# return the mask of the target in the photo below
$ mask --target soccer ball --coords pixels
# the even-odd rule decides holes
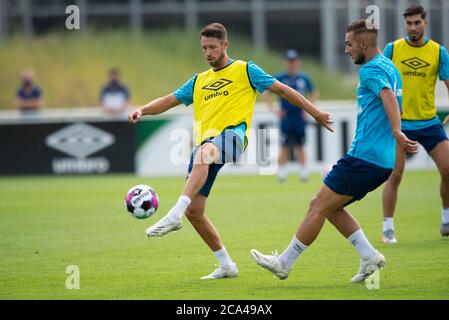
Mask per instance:
[[[155,214],[158,207],[159,201],[158,196],[156,192],[152,187],[144,185],[138,185],[131,188],[127,193],[125,199],[125,203],[128,213],[135,218],[140,219],[145,219],[150,217]]]

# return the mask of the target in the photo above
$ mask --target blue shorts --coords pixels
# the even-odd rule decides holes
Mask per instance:
[[[219,161],[210,165],[207,178],[205,183],[199,192],[202,196],[208,197],[218,173],[225,163],[236,162],[243,152],[244,148],[243,143],[238,135],[231,130],[225,130],[221,135],[204,140],[201,144],[210,143],[214,144],[218,149],[220,153]],[[200,146],[196,146],[192,152],[187,174],[187,178],[188,178],[193,168],[195,156]]]
[[[306,138],[305,127],[286,130],[284,130],[281,126],[280,134],[281,132],[281,144],[284,145],[304,145]]]
[[[349,201],[346,205],[364,198],[366,194],[374,190],[383,184],[389,177],[392,171],[392,169],[383,168],[358,158],[353,157],[346,154],[346,155],[335,164],[324,180],[324,184],[337,194],[345,195],[354,197],[353,200]]]
[[[419,142],[425,149],[429,153],[442,141],[448,140],[446,133],[442,125],[434,125],[429,127],[418,130],[403,130],[403,133],[411,140]]]

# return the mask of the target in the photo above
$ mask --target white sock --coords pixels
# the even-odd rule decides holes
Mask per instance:
[[[449,208],[443,208],[442,211],[442,223],[444,224],[449,223]]]
[[[359,253],[361,258],[364,259],[369,259],[373,258],[376,254],[376,251],[369,242],[364,233],[362,229],[359,229],[352,234],[348,237],[348,241],[353,245]]]
[[[279,165],[278,170],[278,177],[283,180],[285,180],[287,176],[287,170],[286,165]]]
[[[188,196],[184,195],[181,195],[178,200],[174,207],[171,209],[167,215],[171,220],[175,220],[176,221],[181,220],[184,213],[191,202],[191,200]]]
[[[219,250],[214,252],[214,254],[218,260],[221,267],[231,266],[234,264],[224,246]]]
[[[306,166],[299,165],[298,170],[298,174],[300,178],[304,179],[308,177],[308,170]]]
[[[296,260],[299,256],[307,247],[307,246],[302,243],[294,236],[290,244],[289,245],[279,257],[280,263],[283,267],[290,269],[293,265]]]
[[[393,219],[395,219],[392,217],[390,218],[384,218],[383,221],[383,231],[385,232],[387,230],[393,230],[394,232],[394,223]]]

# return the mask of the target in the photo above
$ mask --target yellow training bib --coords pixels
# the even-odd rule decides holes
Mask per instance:
[[[212,68],[198,75],[195,82],[193,98],[194,112],[194,127],[195,143],[198,145],[206,139],[219,135],[228,127],[246,123],[246,137],[245,146],[248,139],[248,134],[252,119],[256,97],[256,90],[252,87],[247,70],[247,63],[243,61],[237,60],[222,69],[215,71]]]
[[[402,104],[403,108],[402,119],[407,120],[426,120],[434,118],[436,114],[436,108],[434,100],[435,85],[437,78],[439,66],[440,48],[439,44],[431,40],[422,46],[418,47],[412,46],[404,38],[394,41],[393,47],[392,60],[400,72],[403,84],[403,100]]]

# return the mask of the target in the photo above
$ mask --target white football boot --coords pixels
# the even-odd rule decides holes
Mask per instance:
[[[230,266],[220,266],[210,274],[206,276],[199,278],[202,280],[211,280],[223,278],[233,278],[238,276],[238,271],[236,263],[232,263],[234,264]]]
[[[376,250],[376,254],[374,258],[370,259],[361,259],[360,262],[360,268],[358,272],[351,280],[351,282],[356,283],[361,282],[365,280],[372,275],[375,271],[384,267],[386,263],[386,259],[385,258],[382,254],[377,251]]]
[[[272,251],[273,255],[265,255],[261,253],[255,249],[250,250],[250,251],[253,258],[259,266],[263,267],[263,268],[268,270],[274,274],[278,278],[282,280],[287,279],[288,275],[289,275],[290,269],[284,267],[280,265],[279,257],[276,251]]]
[[[397,242],[397,241],[394,234],[394,230],[389,229],[384,231],[383,230],[382,238],[382,242],[386,244],[396,244]]]
[[[160,237],[164,236],[170,232],[180,230],[182,227],[182,220],[176,221],[172,220],[167,216],[166,216],[162,218],[156,223],[147,229],[146,230],[145,232],[149,238],[156,237]]]

